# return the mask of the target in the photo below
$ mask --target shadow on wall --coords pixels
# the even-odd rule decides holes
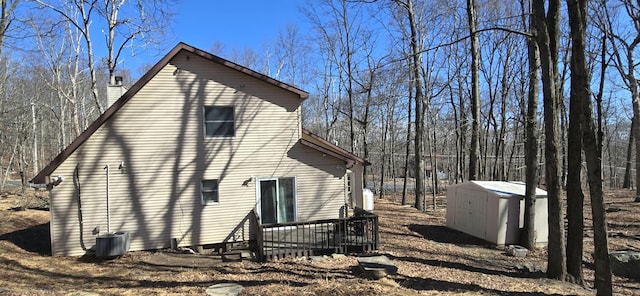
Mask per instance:
[[[257,229],[253,229],[254,225],[258,224],[257,220],[257,216],[251,210],[242,220],[229,234],[223,241],[223,243],[227,243],[243,241],[249,241],[251,238],[251,233],[257,232]]]
[[[51,255],[50,230],[50,223],[45,223],[1,235],[0,240],[9,241],[26,251],[48,256]]]
[[[322,153],[305,146],[298,141],[292,147],[287,153],[287,156],[300,162],[308,165],[332,175],[337,178],[343,177],[346,173],[345,164],[338,160],[334,160],[333,162],[325,160],[322,162],[314,163],[310,162],[310,159],[315,159],[308,156],[311,154],[315,154],[319,155]],[[333,157],[327,156],[322,156],[329,159],[333,159]]]
[[[89,220],[90,209],[102,209],[106,203],[106,198],[101,196],[92,198],[85,196],[92,190],[88,176],[93,173],[104,175],[103,166],[108,163],[115,165],[121,161],[127,165],[127,173],[110,181],[113,188],[110,198],[113,212],[117,212],[118,206],[130,209],[125,218],[113,218],[111,222],[112,230],[129,232],[143,250],[169,246],[173,237],[196,245],[206,243],[204,235],[208,229],[202,227],[214,216],[216,208],[201,205],[200,190],[201,182],[204,178],[216,179],[221,183],[228,182],[224,177],[230,174],[233,164],[242,164],[243,159],[236,155],[238,148],[244,144],[246,137],[212,140],[206,138],[202,120],[204,105],[233,105],[235,109],[235,128],[238,135],[253,128],[260,110],[267,101],[280,105],[290,112],[297,111],[299,101],[257,99],[252,96],[253,85],[263,83],[252,78],[238,87],[237,81],[230,78],[245,75],[232,72],[229,78],[224,75],[214,77],[207,71],[202,71],[188,55],[179,55],[171,62],[177,69],[168,80],[173,79],[180,94],[176,99],[180,99],[181,108],[169,111],[176,116],[176,133],[164,137],[170,137],[175,146],[163,146],[157,157],[152,155],[153,161],[140,160],[139,153],[142,144],[130,134],[133,129],[156,131],[158,126],[152,124],[154,111],[136,115],[140,122],[144,119],[148,121],[123,125],[121,116],[115,116],[101,127],[101,132],[105,134],[101,143],[95,143],[98,147],[117,146],[120,154],[115,164],[112,156],[100,153],[95,156],[78,152],[78,162],[85,165],[76,171],[74,199],[63,205],[57,205],[56,217],[64,217],[69,222],[64,229],[55,231],[57,238],[64,238],[77,229],[83,220]],[[163,187],[161,196],[166,198],[166,206],[156,210],[147,200],[158,197],[158,193],[146,186],[154,181],[156,174],[171,175],[171,180],[181,180]],[[90,248],[93,244],[94,235],[90,235],[94,224],[104,225],[106,218],[95,218],[89,226],[82,230],[81,245]],[[239,227],[230,236],[242,235]],[[217,170],[213,171],[209,167],[215,162]],[[116,189],[117,182],[127,183]],[[261,146],[265,147],[270,143],[266,140]],[[78,209],[72,213],[68,213],[67,209]],[[160,163],[163,167],[151,168]],[[126,197],[118,196],[125,191]],[[216,83],[223,87],[210,86]]]

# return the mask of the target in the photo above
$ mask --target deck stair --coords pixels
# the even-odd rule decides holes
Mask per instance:
[[[223,261],[226,262],[240,262],[244,260],[255,260],[255,253],[248,249],[235,249],[228,251],[224,252],[221,256]]]

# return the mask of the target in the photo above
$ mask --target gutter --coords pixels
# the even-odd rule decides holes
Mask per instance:
[[[28,184],[30,188],[37,189],[42,189],[51,190],[52,188],[57,186],[64,181],[65,177],[61,175],[62,176],[55,177],[51,179],[48,175],[43,181],[46,181],[41,183],[39,182],[34,182],[34,180],[31,180]]]

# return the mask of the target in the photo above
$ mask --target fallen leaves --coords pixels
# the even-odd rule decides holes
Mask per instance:
[[[385,200],[376,199],[375,211],[380,215],[380,244],[378,252],[387,256],[398,268],[398,274],[379,280],[364,279],[355,274],[357,263],[355,257],[330,258],[316,262],[300,258],[290,258],[267,263],[247,262],[222,262],[217,256],[177,255],[164,252],[131,252],[117,259],[106,261],[89,261],[76,257],[52,257],[31,251],[22,244],[14,243],[15,237],[8,239],[12,233],[49,222],[48,211],[10,211],[10,197],[0,199],[0,265],[0,295],[66,295],[74,293],[96,293],[102,295],[172,295],[203,294],[208,286],[219,283],[230,282],[242,284],[243,295],[497,295],[525,293],[539,295],[593,295],[594,291],[567,283],[546,279],[542,270],[546,270],[546,252],[544,248],[529,252],[525,258],[507,257],[505,248],[493,245],[445,227],[445,208],[425,213]],[[611,249],[624,248],[629,245],[638,245],[640,232],[640,204],[632,202],[632,193],[628,191],[613,191],[607,197],[608,204],[621,210],[608,214],[611,232],[623,234],[610,237]],[[640,283],[615,276],[614,288],[615,294],[630,295],[640,291]],[[588,285],[592,286],[593,272],[590,268],[590,256],[586,255],[585,275]],[[589,254],[593,247],[588,236],[585,240],[585,254]],[[533,273],[517,266],[529,266]],[[34,237],[31,240],[48,240],[48,238]],[[589,210],[584,210],[589,224]],[[440,197],[440,205],[444,204],[444,199]]]

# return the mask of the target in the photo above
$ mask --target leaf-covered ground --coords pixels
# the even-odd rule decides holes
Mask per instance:
[[[208,286],[218,283],[234,282],[244,286],[243,295],[486,295],[593,295],[592,233],[589,226],[585,240],[585,268],[586,288],[545,278],[546,252],[544,248],[531,252],[524,258],[507,257],[504,247],[494,246],[464,234],[445,228],[445,208],[433,212],[421,213],[410,207],[400,205],[390,200],[376,199],[375,212],[380,215],[380,247],[378,252],[387,256],[398,266],[398,274],[379,280],[364,279],[357,274],[357,260],[352,256],[315,262],[303,258],[289,259],[265,263],[247,262],[221,262],[218,257],[180,254],[165,251],[131,252],[120,258],[105,261],[76,257],[50,257],[49,252],[48,223],[49,215],[48,211],[31,209],[24,211],[12,210],[20,204],[20,194],[3,192],[0,196],[0,295],[203,295]],[[640,203],[633,203],[632,192],[620,190],[607,192],[607,207],[617,211],[608,213],[611,250],[640,248]],[[614,276],[614,290],[617,295],[640,295],[640,282]],[[585,213],[588,218],[591,212],[587,206]],[[37,203],[42,199],[32,198],[32,203]]]

